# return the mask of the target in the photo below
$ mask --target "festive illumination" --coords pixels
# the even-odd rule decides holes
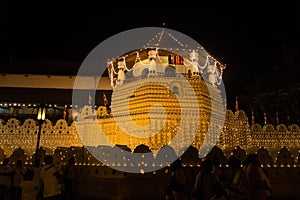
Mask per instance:
[[[279,149],[286,148],[294,155],[294,159],[298,160],[300,145],[300,130],[299,126],[295,124],[287,126],[283,124],[278,125],[275,127],[271,124],[263,125],[256,124],[249,126],[248,119],[243,110],[234,113],[227,109],[225,125],[216,145],[226,153],[227,149],[231,151],[233,148],[238,146],[251,153],[262,147],[271,153],[271,157],[276,158],[279,154],[286,159],[285,152],[280,152]],[[22,125],[16,118],[11,118],[5,124],[3,120],[0,120],[0,146],[4,151],[7,156],[10,156],[15,149],[22,148],[27,152],[28,156],[32,156],[35,150],[35,146],[38,129],[37,122],[32,119],[26,119]],[[83,147],[82,140],[79,136],[74,124],[68,125],[64,119],[58,120],[56,124],[52,125],[52,122],[46,119],[42,126],[42,134],[40,146],[48,150],[48,153],[52,153],[58,148],[62,148]],[[79,114],[80,120],[84,119],[90,122],[81,128],[96,134],[98,130],[98,120],[101,120],[102,125],[105,126],[114,123],[112,119],[108,117],[105,106],[99,106],[96,111],[89,106],[85,106]],[[113,142],[117,141],[116,135],[112,132],[116,130],[116,127],[107,126],[104,130],[113,133],[108,137],[112,138]],[[129,145],[132,152],[137,145],[133,138],[129,138],[128,147]],[[156,141],[160,145],[164,137],[157,137],[157,140],[151,140],[152,144]],[[93,141],[96,137],[84,138],[84,139]],[[104,146],[115,146],[111,143],[109,144],[104,144]],[[101,137],[96,142],[101,144]],[[99,118],[93,121],[93,118]],[[197,144],[194,141],[193,145]]]
[[[110,107],[106,95],[103,94],[104,106],[92,107],[92,99],[89,94],[87,105],[79,109],[80,110],[71,126],[68,126],[65,119],[61,119],[53,127],[51,122],[46,119],[42,126],[41,146],[48,148],[53,151],[58,147],[80,147],[84,145],[97,147],[118,145],[127,146],[132,151],[141,144],[148,146],[153,152],[157,152],[162,147],[170,144],[181,128],[185,133],[178,138],[179,147],[188,140],[192,140],[191,145],[199,150],[204,144],[219,147],[224,151],[238,146],[247,150],[252,148],[261,147],[278,150],[283,147],[300,148],[300,131],[297,125],[286,126],[279,123],[275,128],[271,124],[267,124],[266,117],[264,127],[254,123],[254,115],[252,111],[252,123],[250,127],[244,111],[238,109],[238,101],[236,97],[236,109],[234,113],[230,110],[226,110],[226,98],[223,99],[219,88],[225,66],[201,47],[192,48],[183,44],[171,34],[163,30],[150,40],[143,48],[132,51],[107,61],[110,83],[113,88],[112,107]],[[38,129],[34,120],[28,119],[21,125],[17,119],[10,119],[5,123],[1,121],[0,126],[1,135],[0,146],[8,152],[19,147],[27,149],[32,153],[33,142]],[[175,49],[160,46],[165,36],[176,42],[181,49]],[[191,99],[191,94],[187,93],[186,85],[176,82],[180,74],[194,90],[196,99]],[[189,114],[195,110],[199,110],[199,124],[191,124],[192,119],[197,116],[188,115],[191,120],[182,121],[187,116],[182,116],[183,111]],[[131,121],[138,125],[146,128],[140,134],[148,137],[138,137],[134,136],[136,129],[129,125]],[[226,116],[224,125],[220,119],[225,111]],[[116,121],[121,121],[125,129],[119,127]],[[181,107],[181,101],[188,103],[186,107]],[[213,105],[217,108],[215,113],[211,113]],[[183,150],[175,148],[176,153]],[[112,165],[121,165],[121,163],[112,163]],[[150,135],[153,130],[156,134]],[[216,135],[216,131],[222,134]],[[164,108],[165,112],[161,112]]]
[[[194,90],[197,97],[195,102],[189,102],[189,106],[196,106],[195,108],[187,107],[184,109],[199,109],[200,113],[200,118],[199,127],[193,127],[189,121],[182,122],[186,133],[181,140],[183,144],[189,137],[193,137],[192,133],[197,132],[193,145],[199,149],[205,139],[206,144],[215,145],[219,137],[214,133],[222,130],[222,124],[217,121],[211,122],[211,101],[216,102],[218,110],[216,115],[221,116],[225,109],[220,90],[215,86],[219,83],[220,76],[216,77],[217,71],[223,71],[224,67],[218,67],[223,65],[215,63],[211,65],[209,63],[213,62],[208,55],[203,56],[194,50],[188,51],[189,59],[167,50],[149,48],[145,48],[125,55],[108,62],[108,70],[110,75],[111,83],[114,89],[112,98],[114,103],[111,109],[115,111],[113,116],[104,117],[99,120],[103,130],[113,144],[128,145],[131,149],[140,144],[144,144],[148,146],[153,150],[157,150],[170,143],[177,133],[179,129],[181,121],[181,108],[179,104],[178,94],[182,95],[185,100],[191,99],[185,91],[184,86],[176,82],[179,74],[183,75]],[[122,123],[127,124],[132,120],[137,124],[141,126],[150,125],[149,129],[157,131],[156,135],[145,138],[140,138],[132,136],[134,130],[132,126],[125,126],[126,131],[119,129],[114,118],[121,119]],[[163,114],[155,111],[154,117],[149,115],[149,110],[152,104],[158,104],[165,108],[167,113],[165,122]],[[197,59],[201,56],[206,59],[204,66],[194,65],[199,62]],[[206,84],[201,74],[208,76],[209,84]],[[130,117],[125,117],[126,112],[129,108]],[[130,98],[128,109],[126,105],[127,98]],[[151,117],[155,118],[155,123],[151,123]],[[203,70],[207,67],[207,72]],[[168,84],[168,88],[163,86]],[[137,88],[134,92],[133,88]]]

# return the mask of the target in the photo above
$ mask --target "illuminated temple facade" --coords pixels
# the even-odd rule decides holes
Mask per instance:
[[[297,125],[286,126],[282,124],[275,127],[269,123],[262,127],[258,124],[250,125],[244,111],[241,110],[234,112],[226,108],[226,96],[222,90],[222,75],[227,66],[220,62],[201,47],[194,49],[185,49],[184,53],[164,48],[158,48],[154,40],[149,40],[153,42],[143,48],[129,52],[117,58],[108,61],[107,66],[110,84],[113,91],[110,103],[105,101],[103,105],[96,108],[90,104],[77,109],[76,115],[73,107],[68,110],[73,114],[72,124],[68,124],[65,119],[60,119],[54,125],[50,120],[46,120],[42,126],[41,146],[53,152],[59,147],[108,146],[121,145],[129,147],[132,151],[141,144],[148,146],[154,152],[171,143],[178,133],[179,129],[184,130],[174,148],[178,153],[187,141],[199,150],[203,145],[212,146],[216,145],[223,150],[230,149],[238,146],[246,150],[256,149],[262,147],[276,151],[283,147],[299,149],[300,145],[300,131]],[[38,127],[37,122],[32,119],[28,119],[21,123],[17,118],[12,118],[6,121],[0,120],[0,147],[8,154],[20,147],[30,154],[34,153]],[[156,38],[162,38],[163,30]],[[192,88],[193,92],[187,88],[187,83]],[[194,124],[194,119],[199,120]]]
[[[182,153],[181,148],[188,142],[191,146],[181,157],[183,169],[193,178],[201,165],[200,149],[205,145],[215,147],[204,156],[220,159],[222,168],[228,170],[226,159],[232,155],[243,161],[249,153],[257,153],[260,162],[271,181],[274,198],[295,199],[299,197],[300,157],[300,127],[296,124],[288,125],[282,124],[276,125],[251,123],[243,110],[234,111],[227,109],[225,96],[222,90],[222,73],[227,67],[201,48],[187,49],[183,53],[169,49],[157,48],[156,40],[150,40],[149,45],[108,61],[107,66],[109,77],[102,77],[96,87],[95,104],[90,103],[90,98],[83,98],[83,104],[79,106],[65,102],[59,103],[68,98],[74,88],[74,76],[1,74],[0,79],[0,91],[8,97],[0,100],[0,151],[0,162],[7,156],[13,163],[21,159],[27,164],[33,164],[39,129],[39,124],[36,118],[37,110],[31,99],[38,98],[27,94],[53,94],[52,102],[49,101],[46,118],[41,127],[39,156],[43,157],[47,154],[54,155],[54,163],[62,167],[72,155],[77,160],[73,176],[76,177],[74,195],[90,197],[94,199],[100,198],[111,199],[134,199],[131,197],[152,197],[158,199],[165,195],[165,189],[169,180],[169,172],[168,167],[148,173],[129,173],[115,170],[115,166],[127,168],[131,162],[124,162],[126,157],[114,150],[121,146],[123,150],[140,153],[137,149],[146,145],[153,154],[154,159],[141,164],[146,167],[155,164],[162,166],[169,166],[168,154],[159,154],[159,149],[170,144],[178,136],[180,128],[183,132],[174,147],[175,153]],[[85,78],[87,83],[94,83],[95,76]],[[9,99],[12,95],[19,96],[20,102]],[[64,109],[68,110],[68,115],[61,116]],[[89,91],[92,87],[88,86],[80,89]],[[154,37],[161,39],[163,32]],[[188,88],[187,83],[192,88],[193,92]]]
[[[225,112],[224,102],[214,78],[208,85],[203,79],[199,70],[191,62],[180,56],[163,50],[143,49],[138,52],[140,60],[130,68],[124,59],[118,59],[115,67],[113,62],[109,64],[109,72],[113,88],[111,111],[110,117],[103,117],[98,120],[105,134],[113,144],[119,144],[126,145],[132,148],[142,143],[150,147],[154,151],[170,143],[177,133],[180,126],[183,126],[184,134],[180,135],[182,143],[186,141],[193,141],[192,145],[198,148],[202,145],[205,137],[210,144],[216,144],[218,134],[212,134],[222,129],[222,116]],[[216,107],[216,117],[210,121],[212,101]],[[193,125],[191,118],[199,118],[199,122],[198,126]],[[193,91],[188,91],[185,84],[190,84]],[[130,125],[131,122],[138,124],[138,129]],[[191,57],[198,57],[195,52],[190,52]],[[199,111],[199,116],[194,116],[193,110]],[[179,148],[184,145],[179,143],[175,148]],[[222,71],[225,67],[220,66],[218,70]],[[189,115],[184,119],[181,115]],[[187,82],[180,81],[183,77]],[[213,123],[210,127],[214,128],[209,128],[209,122]],[[210,138],[206,138],[207,134],[211,135]],[[208,64],[208,67],[216,67]],[[196,98],[190,98],[193,94]],[[159,104],[162,107],[154,107]],[[157,134],[151,135],[152,131]],[[142,129],[139,127],[147,127]]]
[[[192,65],[184,65],[182,61],[177,64],[170,64],[170,54],[172,57],[179,56],[166,51],[159,52],[146,49],[139,52],[142,58],[141,62],[133,64],[131,68],[126,67],[130,73],[121,74],[117,69],[125,70],[125,60],[118,60],[114,63],[109,64],[110,79],[113,87],[112,103],[110,107],[106,106],[101,106],[94,108],[90,105],[83,106],[75,119],[69,126],[65,119],[60,119],[54,125],[50,120],[46,120],[42,126],[41,146],[53,152],[59,147],[108,146],[121,145],[129,147],[132,151],[141,144],[148,145],[153,152],[170,143],[177,133],[179,126],[183,126],[184,134],[180,136],[180,142],[191,141],[191,145],[199,149],[205,140],[206,145],[215,145],[224,151],[238,147],[250,152],[262,147],[267,148],[270,152],[277,151],[284,147],[298,151],[300,146],[300,128],[296,125],[286,126],[282,124],[275,127],[271,124],[262,126],[258,124],[249,125],[248,118],[243,110],[233,112],[227,109],[222,98],[218,83],[216,83],[217,77],[211,78],[209,82],[205,82],[200,74],[201,72],[194,69]],[[0,120],[1,141],[0,145],[4,152],[8,155],[19,147],[23,149],[30,155],[34,153],[38,127],[37,122],[32,119],[27,119],[22,123],[14,117],[5,122]],[[180,98],[184,99],[186,110],[200,109],[198,126],[193,126],[189,120],[181,122],[182,114]],[[192,87],[197,98],[190,100],[184,86],[175,81],[178,70]],[[139,137],[139,130],[130,125],[131,121],[139,126],[146,127],[143,131],[144,137]],[[212,101],[216,104],[216,116],[211,120]],[[155,65],[155,70],[150,62],[158,59],[158,52],[161,64]],[[160,72],[151,75],[151,70]],[[155,103],[161,105],[162,107],[155,107]],[[154,53],[156,59],[150,59]],[[151,131],[157,133],[151,136]],[[122,127],[118,125],[117,121],[121,123]],[[224,122],[221,120],[224,113]],[[163,107],[166,112],[161,112]],[[151,122],[151,118],[156,119]],[[197,134],[192,135],[193,131]]]

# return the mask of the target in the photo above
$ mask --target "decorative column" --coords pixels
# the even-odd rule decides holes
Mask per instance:
[[[155,50],[149,50],[148,53],[148,58],[150,62],[149,71],[149,76],[154,75],[155,75],[156,71],[156,63],[157,51]]]
[[[122,85],[124,77],[125,64],[124,62],[126,61],[122,60],[119,60],[117,64],[118,64],[118,72],[117,85]]]
[[[189,54],[190,58],[192,66],[193,66],[192,73],[192,75],[197,74],[199,72],[198,69],[198,61],[199,57],[198,53],[194,50],[190,53]]]

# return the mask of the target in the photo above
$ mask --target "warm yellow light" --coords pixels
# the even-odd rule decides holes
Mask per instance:
[[[45,120],[46,110],[46,108],[44,104],[41,104],[39,108],[38,109],[37,121],[38,120],[41,121],[39,120],[44,121]]]

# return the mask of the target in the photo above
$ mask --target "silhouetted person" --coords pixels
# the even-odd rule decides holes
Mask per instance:
[[[73,177],[75,162],[75,156],[74,158],[73,156],[68,159],[68,162],[66,166],[64,166],[63,171],[63,182],[64,186],[63,197],[64,200],[70,200],[74,199],[73,194],[73,187],[74,177]]]
[[[34,170],[31,169],[26,171],[25,178],[21,183],[22,193],[22,200],[36,200],[37,198],[38,193],[40,189],[40,184],[39,180],[35,178],[35,175]]]
[[[20,185],[21,183],[24,179],[26,171],[26,169],[22,160],[17,160],[16,165],[12,168],[11,175],[11,188],[10,199],[13,200],[21,200],[22,189]]]
[[[252,200],[267,200],[269,195],[270,195],[269,191],[271,190],[271,186],[269,181],[262,169],[261,169],[257,154],[249,154],[247,158],[249,164],[248,165],[246,169],[246,173],[249,185],[249,199]]]
[[[185,174],[183,170],[182,163],[180,159],[176,159],[172,164],[170,170],[170,181],[166,191],[169,198],[169,199],[178,200],[185,200],[189,199],[189,194],[187,193],[186,180]]]
[[[2,163],[0,167],[0,199],[3,200],[8,198],[9,196],[10,183],[11,181],[10,175],[11,169],[9,163],[9,158],[5,158]]]
[[[61,192],[60,183],[61,175],[53,163],[53,159],[52,155],[46,155],[44,159],[45,165],[41,167],[40,174],[40,178],[42,183],[43,191],[43,196],[44,200],[61,200]]]
[[[246,168],[248,164],[247,158],[244,162],[243,167],[241,167],[241,161],[233,156],[231,156],[228,161],[229,167],[229,181],[227,186],[226,184],[226,195],[232,200],[247,200],[249,195],[248,188],[248,181],[246,173]]]
[[[194,190],[192,195],[193,199],[198,200],[209,200],[215,195],[214,184],[218,181],[218,177],[216,177],[213,173],[213,164],[211,160],[207,160],[207,159],[202,162],[200,171],[199,172],[196,177],[194,186]]]
[[[222,183],[218,181],[214,184],[214,188],[213,186],[215,194],[215,195],[210,198],[210,200],[225,200],[229,199],[224,195],[224,188]]]
[[[34,171],[34,179],[39,181],[40,188],[39,189],[37,196],[37,200],[42,200],[43,196],[43,194],[40,176],[41,164],[41,159],[38,159],[31,165],[27,167]]]
[[[226,182],[226,175],[225,173],[220,166],[221,164],[221,160],[216,157],[215,157],[211,159],[213,165],[213,169],[212,172],[215,177],[216,177],[218,182],[221,183],[223,188],[224,188],[224,186]]]
[[[229,165],[228,171],[228,175],[227,180],[228,178],[228,183],[226,183],[230,186],[233,181],[236,174],[242,167],[241,164],[242,164],[241,161],[234,156],[230,156],[228,160],[228,167]]]

